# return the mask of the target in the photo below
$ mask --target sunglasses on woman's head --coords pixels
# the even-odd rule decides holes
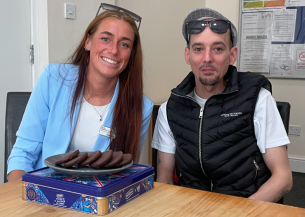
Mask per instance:
[[[119,11],[123,12],[127,14],[132,18],[139,23],[138,26],[138,30],[139,30],[141,22],[141,20],[142,18],[138,15],[128,10],[114,5],[103,3],[102,2],[97,12],[96,16],[98,16],[99,13],[101,8],[104,10],[113,11]]]
[[[186,23],[185,28],[186,28],[186,32],[188,35],[188,41],[189,43],[190,35],[191,34],[197,34],[203,31],[208,24],[210,28],[213,32],[220,34],[226,33],[229,28],[231,28],[230,22],[225,20],[219,20],[215,19],[217,20],[206,21],[202,20],[198,21],[193,21]],[[231,42],[232,41],[232,37],[230,34],[231,38]]]

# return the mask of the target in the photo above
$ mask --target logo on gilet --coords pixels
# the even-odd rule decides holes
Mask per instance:
[[[222,114],[219,116],[223,117],[234,117],[242,115],[242,112],[232,112],[234,113]]]

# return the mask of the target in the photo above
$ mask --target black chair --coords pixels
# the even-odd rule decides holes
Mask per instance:
[[[155,126],[156,121],[158,114],[158,112],[160,105],[154,105],[152,113],[151,124],[151,137],[150,135],[151,140],[150,143],[152,143],[152,139]],[[155,173],[154,177],[154,181],[156,181],[157,175],[157,156],[158,150],[153,148],[151,148],[151,163],[154,168],[154,173]]]
[[[290,112],[290,108],[291,108],[290,104],[287,102],[283,102],[277,101],[276,104],[283,122],[284,126],[286,130],[288,136],[289,128]]]
[[[7,182],[7,176],[6,178],[7,168],[7,160],[15,143],[16,139],[16,133],[18,129],[20,124],[27,104],[30,96],[32,92],[8,92],[7,95],[6,109],[5,126],[5,159],[4,178],[4,182]]]

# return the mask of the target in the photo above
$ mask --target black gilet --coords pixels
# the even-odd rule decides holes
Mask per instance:
[[[259,187],[269,179],[271,174],[264,162],[262,155],[257,145],[257,141],[255,136],[253,119],[255,107],[259,92],[262,86],[271,92],[271,84],[265,77],[259,74],[238,72],[234,66],[230,66],[225,77],[227,82],[224,91],[211,97],[207,100],[203,110],[200,106],[192,97],[186,96],[195,88],[195,79],[192,72],[173,90],[167,104],[167,117],[170,128],[174,136],[176,143],[176,147],[175,158],[177,166],[178,176],[178,185],[215,192],[244,197],[248,197],[257,191]]]

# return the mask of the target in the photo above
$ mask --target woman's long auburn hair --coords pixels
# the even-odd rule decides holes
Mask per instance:
[[[86,72],[88,64],[90,60],[90,51],[86,51],[84,48],[87,37],[92,37],[97,30],[100,23],[106,18],[113,17],[126,22],[130,24],[134,32],[134,36],[135,36],[132,50],[128,64],[124,70],[119,74],[119,91],[117,100],[114,108],[111,134],[115,135],[115,139],[111,139],[109,147],[110,150],[121,151],[124,153],[128,153],[132,154],[133,160],[134,162],[138,162],[139,158],[140,133],[142,120],[143,98],[143,88],[142,73],[143,69],[142,60],[142,52],[140,38],[137,26],[134,20],[130,16],[123,12],[115,11],[105,11],[99,15],[89,24],[79,45],[68,61],[79,67],[79,74],[76,87],[75,86],[70,112],[70,118],[72,123],[74,113],[76,105],[82,93],[86,78]]]

